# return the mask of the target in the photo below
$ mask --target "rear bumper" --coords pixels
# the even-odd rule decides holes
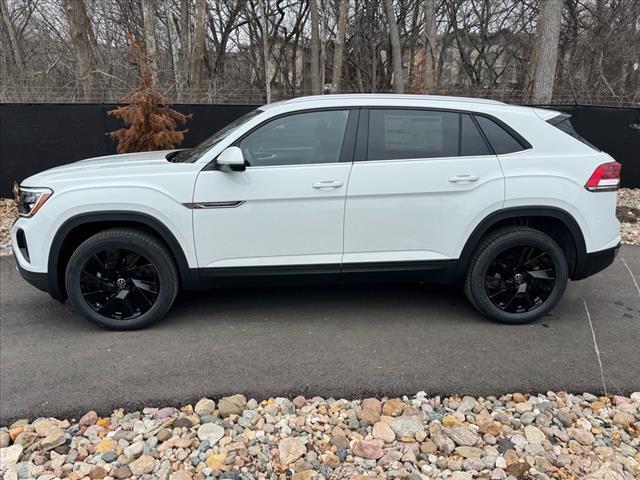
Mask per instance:
[[[620,243],[614,247],[607,249],[589,253],[586,254],[584,258],[577,267],[572,278],[574,280],[578,280],[586,278],[595,274],[603,270],[612,264],[620,249]]]

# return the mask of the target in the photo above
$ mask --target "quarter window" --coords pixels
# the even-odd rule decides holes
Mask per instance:
[[[477,115],[475,117],[483,132],[496,154],[505,154],[520,151],[526,149],[513,136],[502,127],[492,120],[486,117]]]
[[[349,114],[349,110],[330,110],[298,113],[277,118],[261,126],[240,141],[239,145],[249,166],[265,166],[334,163],[339,161],[342,144]]]
[[[478,129],[469,114],[461,114],[461,147],[460,156],[471,156],[490,155],[491,153],[486,143],[482,137]]]
[[[367,156],[368,160],[381,160],[446,157],[458,156],[459,144],[459,125],[458,114],[453,112],[418,110],[371,109],[369,119],[368,148]]]

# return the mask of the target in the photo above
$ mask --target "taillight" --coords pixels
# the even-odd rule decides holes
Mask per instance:
[[[618,189],[620,181],[621,164],[617,162],[610,162],[608,163],[602,164],[596,168],[586,183],[585,188],[590,191],[614,191]]]

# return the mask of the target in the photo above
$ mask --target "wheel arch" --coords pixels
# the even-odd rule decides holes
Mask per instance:
[[[581,228],[573,216],[565,210],[556,207],[542,206],[532,207],[513,207],[499,210],[488,215],[477,225],[465,243],[457,264],[455,274],[455,282],[462,282],[465,276],[473,254],[481,239],[489,232],[497,228],[512,225],[530,226],[548,234],[558,242],[567,256],[570,278],[575,279],[583,278],[587,253],[585,241]]]
[[[175,262],[178,269],[181,287],[186,290],[196,289],[201,286],[200,277],[197,269],[190,268],[185,254],[179,242],[170,230],[163,222],[152,216],[144,213],[127,211],[106,211],[80,214],[70,218],[63,223],[56,233],[50,247],[48,259],[48,291],[51,296],[60,301],[66,300],[67,294],[65,287],[64,277],[67,263],[73,251],[80,243],[93,234],[111,227],[128,227],[141,229],[154,235],[166,245]]]

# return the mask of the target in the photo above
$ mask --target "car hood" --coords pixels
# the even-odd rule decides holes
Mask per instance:
[[[71,163],[45,170],[26,179],[21,184],[25,186],[38,187],[46,186],[49,181],[80,179],[90,177],[99,177],[115,175],[120,176],[128,176],[143,173],[155,172],[167,165],[173,165],[164,158],[171,150],[159,151],[114,155],[92,158]]]

